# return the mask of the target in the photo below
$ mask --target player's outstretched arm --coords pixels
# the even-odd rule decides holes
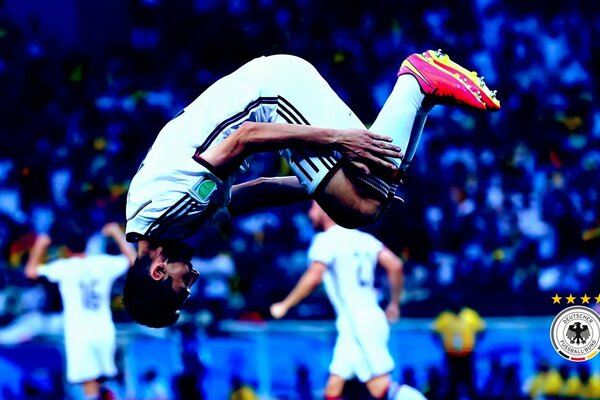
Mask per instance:
[[[39,267],[41,266],[43,257],[45,256],[47,248],[48,248],[52,241],[50,237],[46,234],[39,234],[36,238],[32,248],[31,248],[28,260],[25,267],[25,276],[30,279],[37,279],[39,276]]]
[[[283,149],[309,143],[334,147],[356,166],[369,174],[369,169],[365,163],[382,166],[393,170],[397,167],[385,157],[391,158],[402,159],[402,153],[400,148],[392,144],[392,138],[387,136],[379,135],[365,129],[344,129],[322,128],[313,126],[275,123],[244,122],[237,130],[220,143],[204,151],[200,156],[217,170],[217,175],[228,176],[239,167],[248,156],[255,153]]]
[[[378,253],[378,262],[386,271],[390,289],[390,300],[388,305],[385,310],[386,315],[389,321],[397,321],[400,316],[400,310],[399,306],[400,302],[400,298],[404,285],[403,261],[399,257],[386,247],[385,247]]]
[[[129,259],[130,267],[134,264],[136,257],[136,252],[134,248],[127,241],[124,233],[119,224],[115,222],[111,222],[104,225],[102,229],[102,234],[109,237],[113,238],[117,244],[121,253]]]
[[[273,317],[277,319],[282,318],[286,315],[290,308],[292,308],[313,292],[315,288],[319,286],[322,281],[323,274],[327,268],[325,264],[316,261],[311,263],[310,267],[302,276],[294,288],[282,302],[276,303],[270,307],[270,311]]]

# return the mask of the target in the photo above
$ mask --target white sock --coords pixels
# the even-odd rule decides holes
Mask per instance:
[[[370,130],[376,133],[392,137],[394,144],[400,146],[404,154],[404,159],[401,166],[403,169],[407,168],[415,153],[427,115],[430,108],[421,106],[425,96],[421,91],[419,84],[415,78],[408,74],[399,76],[397,81],[390,95],[378,115]]]

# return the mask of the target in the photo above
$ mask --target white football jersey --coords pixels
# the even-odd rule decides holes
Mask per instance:
[[[144,237],[159,239],[181,239],[197,230],[230,217],[226,208],[230,199],[230,192],[235,176],[220,179],[211,172],[211,166],[200,157],[206,149],[223,141],[246,121],[269,123],[282,123],[344,128],[365,128],[362,123],[309,63],[297,57],[284,55],[256,58],[213,84],[162,129],[130,184],[127,200],[126,213],[127,222],[126,231],[128,241],[137,241]],[[322,181],[339,167],[340,154],[333,149],[314,145],[303,145],[280,151],[303,186],[310,195],[317,189]],[[249,167],[247,159],[241,170]]]
[[[64,314],[65,335],[66,339],[83,335],[98,337],[105,335],[114,335],[115,330],[110,307],[110,294],[113,282],[121,275],[125,273],[129,265],[128,259],[121,255],[107,255],[103,254],[59,259],[44,265],[40,266],[40,275],[47,277],[49,281],[58,283],[63,304]]]
[[[383,248],[383,244],[370,234],[356,230],[347,229],[336,225],[323,232],[316,235],[309,249],[308,257],[310,262],[320,262],[328,266],[323,278],[325,290],[337,314],[336,326],[338,333],[329,370],[330,372],[347,380],[356,377],[362,382],[366,382],[374,377],[389,373],[394,369],[394,362],[388,350],[389,326],[384,313],[378,303],[374,283],[375,270],[379,253]]]
[[[378,304],[374,283],[374,278],[378,255],[384,245],[370,234],[357,230],[352,230],[336,225],[316,235],[308,251],[308,258],[310,262],[316,261],[321,262],[327,266],[323,281],[326,292],[338,316],[351,312],[355,314],[363,312],[381,313],[381,309]]]

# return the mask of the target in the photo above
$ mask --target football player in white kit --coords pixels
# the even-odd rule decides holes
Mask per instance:
[[[336,324],[338,335],[329,369],[330,374],[325,391],[325,398],[329,400],[341,399],[345,382],[355,377],[365,384],[371,395],[377,399],[416,399],[425,397],[408,397],[407,393],[417,391],[404,385],[397,385],[391,381],[390,374],[395,365],[388,348],[389,330],[388,320],[395,321],[400,317],[399,305],[404,278],[402,260],[372,235],[358,230],[347,229],[336,224],[317,203],[313,202],[308,214],[315,228],[322,231],[315,235],[308,251],[309,267],[295,287],[284,300],[271,306],[271,313],[274,318],[281,318],[323,282],[326,293],[337,315]],[[385,311],[380,308],[374,286],[375,269],[378,264],[386,270],[390,289],[390,299]]]
[[[37,236],[25,267],[25,275],[32,280],[42,276],[58,284],[63,305],[64,323],[64,337],[66,361],[66,376],[69,383],[82,384],[86,400],[99,399],[101,387],[100,378],[111,378],[117,375],[114,357],[116,349],[116,332],[110,307],[110,294],[113,282],[127,270],[134,263],[136,255],[135,249],[125,239],[124,233],[117,223],[108,223],[102,229],[103,234],[114,239],[119,247],[122,255],[94,254],[89,255],[84,252],[88,238],[75,228],[66,234],[68,238],[65,244],[68,250],[68,257],[58,259],[44,264],[43,259],[52,240],[48,235],[42,234]]]
[[[132,317],[141,324],[157,327],[173,324],[196,274],[189,263],[190,254],[178,242],[196,231],[230,216],[246,213],[260,207],[287,204],[312,198],[339,224],[348,228],[364,226],[376,220],[385,210],[394,196],[397,185],[413,157],[429,110],[436,104],[454,104],[477,110],[498,110],[501,104],[478,76],[450,60],[445,54],[431,50],[420,54],[412,54],[402,64],[393,90],[369,131],[311,64],[300,58],[288,55],[276,55],[254,59],[212,85],[162,129],[131,182],[126,206],[127,238],[130,242],[149,241],[151,252],[138,251],[138,260],[128,274],[123,300]],[[296,176],[265,178],[234,185],[236,171],[248,168],[251,154],[279,149]]]

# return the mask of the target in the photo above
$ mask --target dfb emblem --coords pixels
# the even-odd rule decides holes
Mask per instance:
[[[585,361],[590,359],[597,355],[600,349],[600,316],[591,308],[583,306],[573,306],[565,309],[558,314],[553,320],[550,331],[550,336],[552,344],[557,353],[567,360],[578,362]]]

